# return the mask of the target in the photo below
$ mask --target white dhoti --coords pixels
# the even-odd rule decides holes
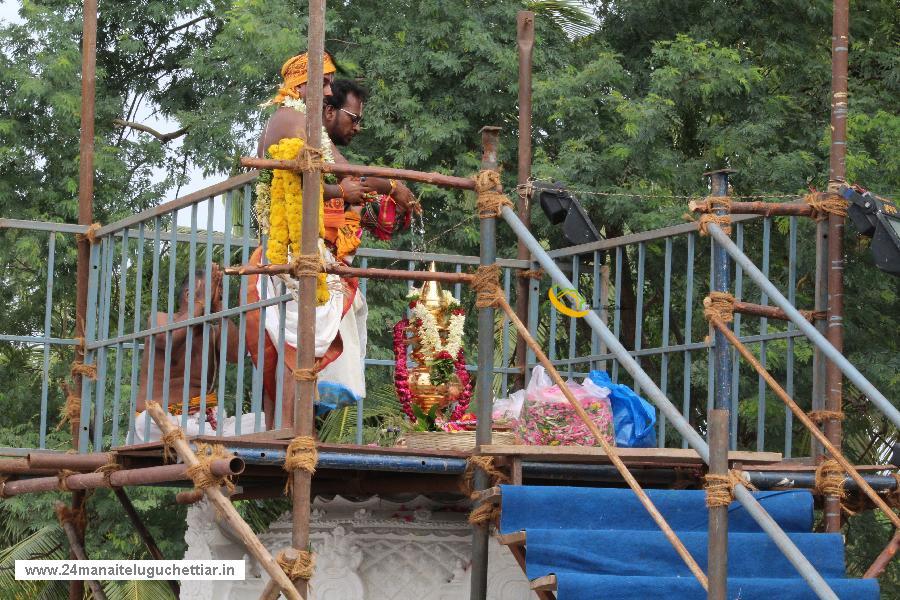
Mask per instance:
[[[339,356],[320,371],[318,380],[334,382],[346,386],[358,397],[365,397],[364,363],[367,341],[367,304],[360,290],[348,290],[339,276],[330,274],[326,278],[331,296],[323,306],[316,306],[315,355],[318,359],[324,356],[335,339],[340,333],[343,349]],[[296,300],[290,300],[284,306],[284,343],[295,349],[297,344],[298,306]],[[266,308],[265,327],[271,341],[277,349],[281,334],[279,305]],[[263,281],[267,284],[266,297],[271,298],[282,293],[279,279],[272,277],[260,277],[257,286],[261,298]],[[345,295],[354,292],[353,302],[349,310],[344,314]],[[324,258],[327,264],[334,261],[332,254],[322,246]]]
[[[136,414],[133,433],[134,437],[132,443],[136,444],[161,440],[161,432],[155,421],[149,417],[146,411]],[[222,411],[223,417],[215,430],[210,423],[206,423],[203,429],[203,435],[214,436],[219,435],[219,430],[223,436],[233,436],[238,435],[237,419],[233,416],[229,417],[223,406]],[[200,423],[206,421],[206,413],[197,412],[188,415],[186,425],[183,430],[186,436],[197,436],[201,434]],[[256,413],[241,414],[240,420],[240,434],[243,435],[256,432]],[[167,414],[169,421],[178,428],[182,426],[182,415]],[[259,414],[260,431],[265,430],[265,416],[263,412]],[[214,417],[219,420],[219,409],[217,406],[214,410]],[[148,419],[150,423],[149,433],[146,428]]]

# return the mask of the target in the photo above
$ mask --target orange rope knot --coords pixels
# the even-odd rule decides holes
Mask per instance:
[[[296,159],[297,169],[302,172],[321,171],[324,165],[322,149],[305,145],[300,150]]]
[[[508,477],[494,465],[494,458],[489,456],[472,455],[467,459],[466,468],[463,476],[462,487],[464,492],[470,496],[475,493],[474,484],[474,475],[476,469],[481,469],[489,478],[491,486],[509,482]]]
[[[289,559],[283,550],[276,557],[276,561],[291,581],[296,581],[297,579],[310,580],[313,575],[315,564],[315,557],[310,551],[297,551],[297,557],[293,560]]]
[[[709,235],[708,230],[708,225],[712,223],[720,226],[727,236],[731,234],[731,220],[730,215],[718,215],[710,213],[705,213],[700,218],[698,222],[698,229],[701,235],[705,236]]]
[[[102,473],[107,487],[113,487],[110,479],[112,474],[122,469],[122,465],[117,463],[114,458],[106,464],[99,467],[95,472]]]
[[[845,413],[840,411],[824,410],[810,411],[807,416],[815,423],[820,424],[832,420],[843,421],[846,417]]]
[[[216,477],[211,471],[211,462],[218,459],[228,459],[232,456],[221,444],[206,444],[199,441],[196,445],[196,455],[198,463],[189,467],[185,473],[193,480],[196,489],[201,490],[213,487],[226,487],[229,493],[233,493],[235,488],[230,476]]]
[[[812,212],[811,216],[817,220],[823,220],[827,218],[829,213],[845,217],[848,215],[848,203],[841,195],[831,192],[814,192],[805,196],[804,201],[812,208]]]
[[[87,364],[77,361],[73,361],[70,372],[73,377],[82,376],[92,380],[97,380],[97,367],[93,364]]]
[[[816,471],[815,482],[815,489],[820,495],[836,497],[842,500],[847,496],[844,487],[845,474],[839,463],[833,459],[826,459],[819,466]]]
[[[700,200],[690,201],[688,207],[690,211],[707,213],[714,212],[718,210],[724,210],[730,212],[731,204],[731,200],[729,196],[708,196]]]
[[[60,385],[63,392],[66,396],[66,401],[60,408],[60,421],[55,430],[60,431],[67,421],[76,426],[80,423],[81,399],[79,395],[73,392],[65,382],[61,382]]]
[[[101,226],[99,223],[92,223],[85,232],[84,234],[76,234],[76,241],[82,241],[86,240],[90,245],[94,245],[100,242],[97,237],[97,233]]]
[[[482,170],[475,177],[475,191],[477,195],[476,205],[480,218],[493,218],[501,216],[503,206],[513,207],[512,203],[502,192],[498,191],[501,187],[501,180],[499,172],[492,170]]]
[[[296,470],[303,470],[311,475],[315,473],[315,468],[318,461],[318,456],[315,439],[309,436],[297,436],[291,440],[287,448],[284,470],[291,474]],[[291,488],[292,478],[288,476],[284,491],[285,495],[289,495]]]
[[[536,280],[541,280],[545,275],[545,271],[539,268],[539,269],[525,270],[518,273],[518,277],[523,278],[528,278]]]
[[[295,256],[292,264],[293,268],[293,275],[298,278],[305,277],[315,277],[325,271],[325,263],[317,252],[316,254],[299,254]]]
[[[163,457],[164,463],[168,462],[170,458],[177,457],[174,447],[176,441],[186,441],[184,433],[180,428],[177,427],[161,435],[161,441],[163,445]]]
[[[498,522],[501,514],[498,507],[489,503],[482,503],[470,512],[468,517],[468,521],[471,525],[481,527],[486,527],[491,524]]]
[[[529,179],[523,184],[518,184],[516,187],[516,191],[519,197],[525,199],[527,203],[530,199],[533,193],[533,179]]]
[[[86,522],[85,506],[83,503],[81,509],[76,510],[60,502],[56,505],[55,510],[58,521],[62,526],[65,523],[70,523],[80,530],[84,529]]]
[[[721,507],[726,507],[730,505],[734,498],[734,488],[738,485],[744,485],[752,488],[739,470],[729,470],[728,474],[720,475],[709,473],[705,475],[706,504],[708,508]]]
[[[705,318],[711,321],[715,319],[723,323],[729,323],[733,321],[733,317],[735,298],[730,294],[726,292],[720,292],[712,291],[703,301]]]
[[[477,292],[476,303],[476,308],[489,308],[498,304],[504,297],[503,291],[499,284],[500,266],[495,264],[479,266],[474,275],[470,285]]]
[[[313,381],[313,382],[317,380],[317,373],[316,369],[302,369],[298,368],[293,370],[293,376],[296,381]]]
[[[73,491],[67,486],[66,480],[69,476],[78,474],[77,472],[72,470],[62,469],[57,474],[58,483],[57,485],[57,489],[62,492],[69,492]]]

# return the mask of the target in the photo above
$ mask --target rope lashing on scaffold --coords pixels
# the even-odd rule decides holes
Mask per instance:
[[[292,488],[291,484],[293,471],[300,470],[307,472],[311,475],[315,473],[315,469],[318,461],[318,454],[315,439],[310,436],[304,436],[300,435],[292,439],[286,450],[286,457],[283,469],[289,473],[284,490],[284,495],[289,495]]]
[[[315,564],[315,557],[313,553],[305,550],[299,550],[294,560],[289,559],[284,551],[279,552],[275,558],[278,565],[285,573],[291,581],[295,581],[299,579],[310,580],[313,576]]]
[[[300,172],[321,171],[325,163],[323,159],[324,153],[322,149],[304,145],[300,150],[296,159],[297,168]]]
[[[503,206],[514,207],[513,203],[502,192],[498,191],[501,187],[501,180],[499,172],[495,170],[481,170],[474,178],[475,183],[474,187],[477,197],[476,206],[479,217],[483,219],[488,218],[493,218],[501,216]]]
[[[101,227],[100,223],[95,222],[88,226],[87,230],[82,234],[76,234],[76,241],[87,241],[90,245],[94,245],[100,242],[97,236],[97,233]]]
[[[476,469],[481,469],[487,476],[489,480],[489,487],[508,482],[508,477],[494,465],[494,457],[474,455],[468,458],[462,482],[463,491],[473,500],[477,500],[478,496],[474,486],[474,478]],[[482,502],[469,513],[468,522],[472,525],[485,527],[492,523],[497,522],[500,516],[500,509],[490,502]]]
[[[824,410],[817,410],[815,411],[810,411],[807,415],[813,422],[820,424],[832,420],[842,421],[846,418],[846,414],[842,411]]]
[[[816,492],[823,496],[827,496],[836,497],[842,501],[847,497],[844,488],[845,474],[839,462],[834,459],[826,459],[817,468],[815,474],[815,488]]]
[[[177,440],[186,441],[184,433],[180,428],[176,427],[175,428],[161,435],[161,441],[163,445],[163,462],[166,463],[172,458],[177,458],[177,453],[175,452],[174,445]]]
[[[81,397],[77,394],[73,392],[65,382],[61,382],[60,386],[66,398],[65,403],[60,408],[60,421],[56,428],[57,432],[62,429],[66,422],[70,422],[76,427],[80,423],[81,401]]]
[[[729,323],[733,321],[734,306],[735,300],[734,296],[726,292],[722,292],[712,291],[703,301],[704,311],[704,315],[706,319],[711,321],[715,319],[723,323]]]
[[[294,257],[292,264],[293,270],[293,275],[298,278],[305,277],[314,277],[325,271],[325,263],[317,252],[316,254],[299,254]]]
[[[545,271],[539,268],[535,269],[524,270],[518,273],[518,277],[523,278],[527,278],[536,280],[540,281],[545,275]]]
[[[701,235],[705,236],[708,235],[708,225],[711,223],[720,226],[727,235],[731,235],[731,222],[730,211],[731,201],[728,196],[709,196],[697,206],[704,206],[705,211],[698,221],[698,229]],[[715,213],[719,210],[725,210],[727,214],[721,215]]]
[[[66,481],[69,476],[78,474],[78,472],[71,470],[65,469],[61,469],[57,474],[58,483],[57,484],[57,489],[62,492],[69,492],[73,491],[68,486]]]
[[[86,517],[85,504],[82,503],[81,508],[76,510],[59,502],[55,508],[55,512],[59,523],[62,525],[65,523],[70,523],[75,526],[76,530],[83,531],[86,525]]]
[[[734,499],[734,488],[738,485],[743,485],[751,489],[756,489],[743,476],[742,472],[733,468],[726,474],[713,474],[709,473],[705,475],[706,506],[709,508],[729,506]]]
[[[317,381],[317,370],[314,368],[309,369],[301,368],[297,368],[293,370],[293,377],[295,381],[302,382]]]
[[[122,465],[115,461],[115,457],[111,457],[107,463],[97,468],[95,472],[102,473],[107,487],[113,488],[110,477],[111,478],[112,474],[122,469]]]
[[[194,483],[195,489],[202,490],[212,487],[225,487],[229,494],[234,492],[235,486],[228,475],[220,477],[213,474],[211,470],[211,464],[214,460],[231,458],[233,456],[220,444],[208,444],[197,441],[195,454],[198,462],[187,468],[186,473]]]
[[[811,207],[812,211],[811,216],[817,220],[823,220],[827,218],[829,214],[833,214],[845,217],[848,215],[848,208],[849,204],[841,195],[831,192],[814,192],[805,196],[804,201]]]
[[[495,307],[504,296],[503,291],[499,284],[500,268],[497,264],[479,266],[473,275],[470,285],[477,293],[475,306],[480,309]]]
[[[97,366],[94,364],[85,364],[82,360],[78,360],[78,356],[84,357],[86,353],[85,348],[85,337],[75,337],[75,357],[71,363],[70,374],[73,378],[84,377],[94,381],[97,379]],[[80,403],[80,396],[77,401]]]

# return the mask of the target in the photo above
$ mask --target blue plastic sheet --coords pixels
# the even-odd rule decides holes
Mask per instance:
[[[346,386],[339,383],[328,381],[319,381],[317,386],[318,390],[319,400],[315,404],[315,412],[316,416],[323,416],[330,412],[344,407],[350,405],[355,405],[358,400],[357,396]]]
[[[654,406],[639,396],[627,385],[613,383],[608,374],[604,371],[597,370],[589,372],[589,379],[596,385],[608,388],[611,392],[609,398],[613,414],[613,420],[616,437],[616,446],[621,447],[642,448],[658,446],[655,427],[656,421],[656,414]]]

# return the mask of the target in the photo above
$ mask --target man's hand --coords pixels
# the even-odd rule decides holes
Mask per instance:
[[[397,182],[392,196],[403,213],[412,210],[414,214],[422,214],[422,208],[418,201],[409,189],[402,183]]]
[[[346,177],[340,182],[340,186],[343,196],[344,203],[352,205],[364,204],[366,201],[366,194],[370,193],[372,190],[357,178],[353,177]]]

